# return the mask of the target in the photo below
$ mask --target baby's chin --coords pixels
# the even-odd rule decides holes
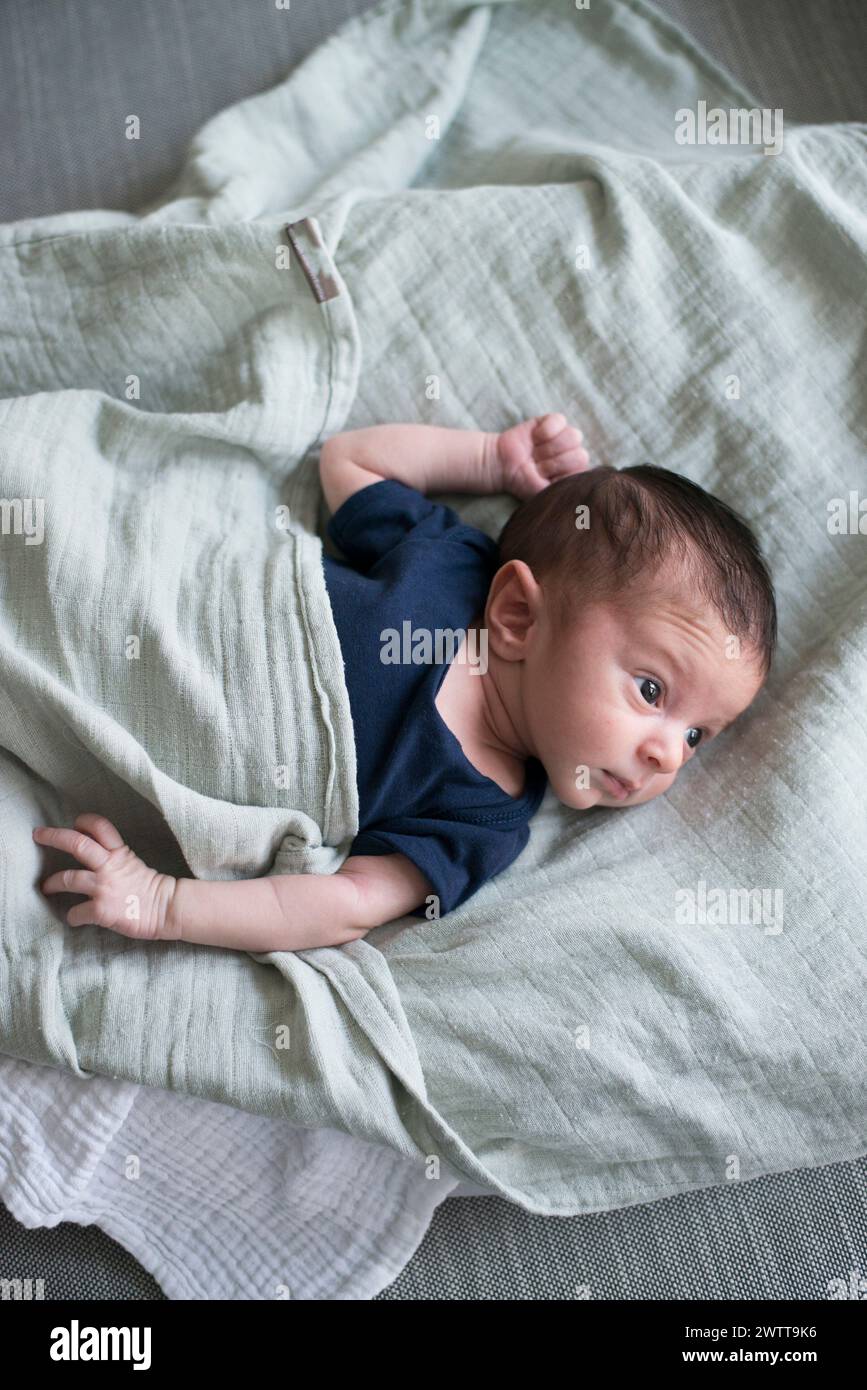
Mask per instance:
[[[664,784],[653,788],[646,786],[642,791],[620,798],[608,791],[592,784],[588,788],[571,786],[567,783],[561,786],[552,782],[554,793],[562,803],[571,809],[586,810],[599,806],[614,809],[627,809],[632,806],[643,804],[662,794],[674,779],[659,779]]]
[[[622,808],[630,804],[631,798],[620,800],[603,790],[591,786],[585,789],[576,789],[572,791],[566,804],[574,809],[583,810],[589,809],[600,805],[613,808]]]
[[[558,799],[569,808],[579,810],[587,810],[600,805],[607,807],[621,807],[630,803],[630,797],[625,801],[621,801],[603,789],[592,784],[587,787],[580,787],[572,786],[566,781],[559,785],[551,779],[554,792]]]

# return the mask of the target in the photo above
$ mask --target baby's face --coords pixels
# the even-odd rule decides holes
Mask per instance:
[[[523,704],[529,736],[558,799],[577,810],[597,806],[624,807],[644,803],[669,789],[682,766],[749,706],[762,684],[753,652],[745,647],[741,655],[719,616],[676,585],[642,582],[640,578],[617,601],[586,604],[564,636],[556,631],[547,609],[542,612],[528,649],[524,672]]]

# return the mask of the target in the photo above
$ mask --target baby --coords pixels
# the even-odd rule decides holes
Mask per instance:
[[[70,925],[96,924],[139,939],[180,940],[258,952],[340,945],[405,914],[435,919],[459,905],[521,853],[547,784],[566,807],[635,807],[665,792],[696,749],[721,733],[749,706],[767,678],[777,636],[773,586],[753,534],[733,510],[685,478],[652,466],[590,468],[582,437],[560,414],[545,414],[497,434],[425,426],[385,425],[334,435],[320,450],[320,477],[331,516],[327,533],[348,559],[323,555],[326,584],[342,651],[356,746],[360,830],[337,873],[277,875],[232,882],[177,879],[145,866],[106,818],[90,812],[77,817],[74,829],[39,827],[33,833],[38,843],[72,853],[84,867],[51,874],[42,890],[87,895],[66,914]],[[451,491],[512,494],[520,500],[497,542],[424,494]],[[453,642],[448,655],[433,640],[444,632]]]

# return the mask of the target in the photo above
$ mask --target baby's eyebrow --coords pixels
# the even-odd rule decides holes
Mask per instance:
[[[667,665],[674,670],[681,680],[689,680],[692,674],[688,666],[686,666],[673,654],[669,648],[661,646],[658,649],[659,654]]]

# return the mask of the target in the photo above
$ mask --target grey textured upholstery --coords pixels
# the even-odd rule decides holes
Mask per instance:
[[[371,7],[371,0],[293,0],[288,12],[259,0],[2,0],[0,27],[0,221],[83,207],[134,208],[154,197],[175,173],[189,139],[208,116],[278,80],[348,17]],[[439,1208],[421,1247],[381,1299],[574,1299],[586,1288],[593,1299],[704,1298],[824,1299],[829,1280],[867,1271],[867,1158],[683,1195],[639,1207],[575,1218],[536,1218],[496,1198],[449,1200]],[[657,0],[657,5],[682,24],[765,105],[783,108],[787,121],[867,120],[867,8],[857,0],[828,0],[795,7],[790,0]],[[51,1230],[27,1231],[0,1207],[0,1275],[16,1271],[45,1278],[48,1298],[150,1299],[163,1297],[158,1287],[128,1254],[99,1230],[66,1224]],[[124,139],[124,119],[132,113],[141,119],[142,139]]]
[[[647,1204],[580,1217],[548,1218],[531,1215],[497,1198],[453,1198],[440,1205],[421,1246],[393,1284],[376,1297],[382,1300],[685,1300],[826,1300],[831,1280],[843,1280],[848,1288],[852,1269],[867,1277],[867,1158],[693,1192]]]
[[[372,7],[372,0],[292,0],[289,10],[278,10],[272,0],[75,0],[3,0],[0,10],[0,158],[0,222],[81,207],[136,208],[159,193],[180,165],[187,142],[205,120],[229,104],[273,85],[347,18]],[[657,7],[676,19],[768,106],[783,108],[786,120],[819,121],[864,120],[867,95],[863,78],[867,56],[867,18],[862,0],[824,0],[794,6],[790,0],[657,0]],[[124,137],[124,120],[132,113],[141,119],[141,139],[131,142]]]
[[[349,17],[371,7],[371,0],[294,0],[288,10],[278,10],[272,0],[79,0],[73,5],[67,0],[4,0],[0,8],[0,127],[7,133],[0,145],[0,222],[78,208],[101,207],[132,209],[149,201],[165,187],[181,163],[188,140],[204,122],[226,106],[275,84]],[[133,113],[141,120],[141,139],[125,139],[125,119]]]
[[[675,20],[758,98],[762,106],[783,108],[785,120],[812,123],[863,121],[867,118],[867,83],[863,80],[867,58],[867,14],[862,0],[818,0],[808,4],[782,0],[656,0],[656,7]]]

